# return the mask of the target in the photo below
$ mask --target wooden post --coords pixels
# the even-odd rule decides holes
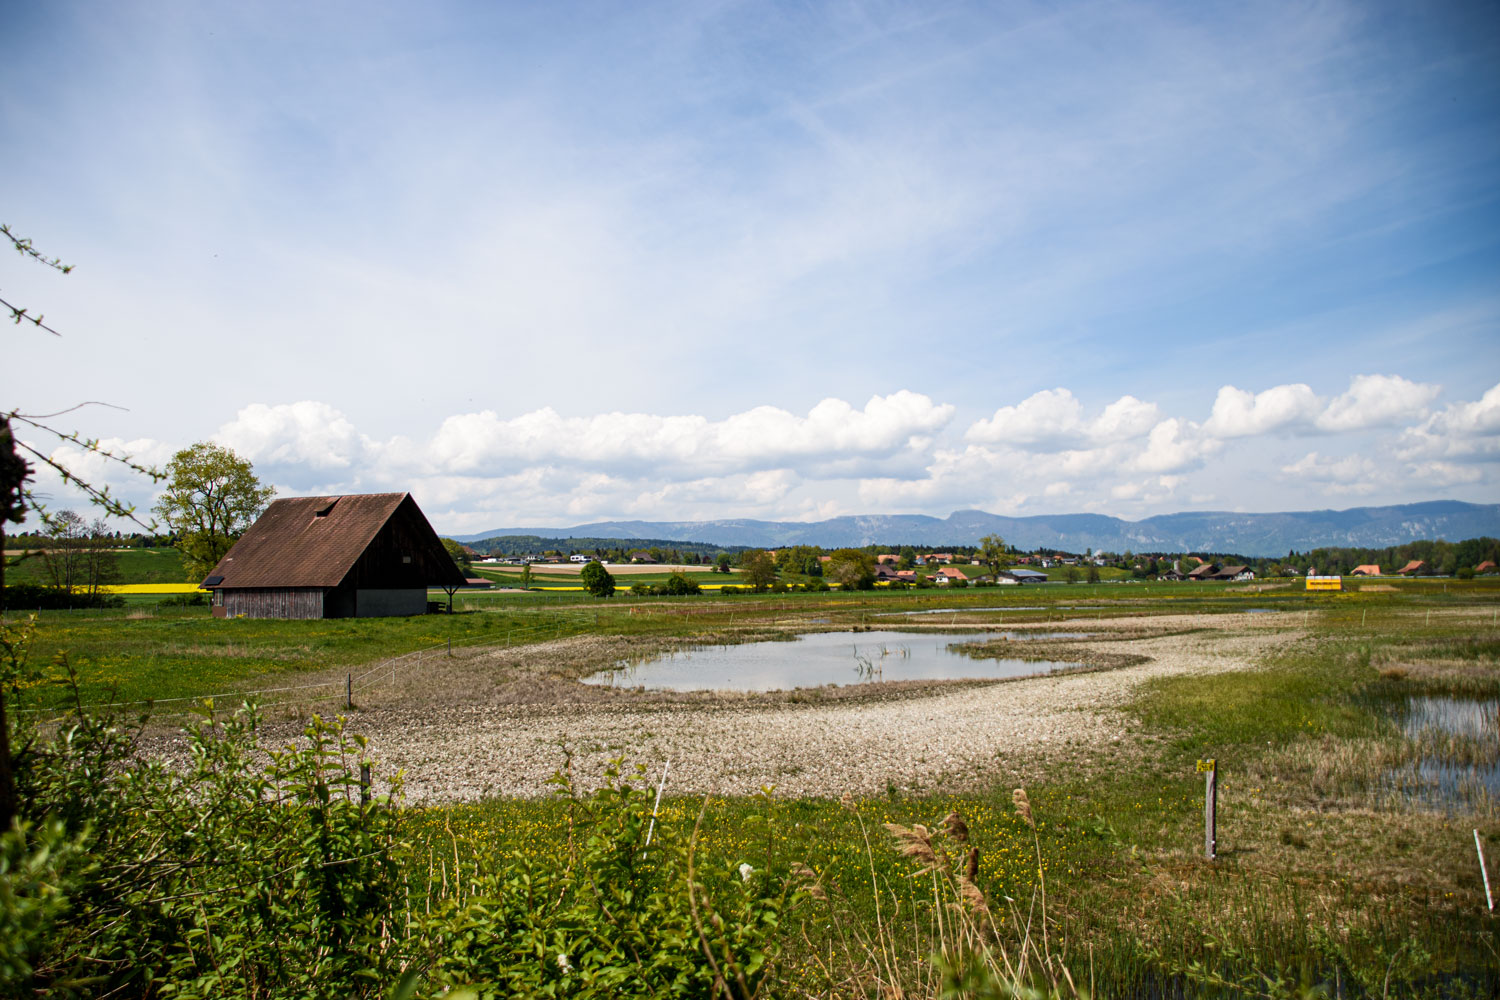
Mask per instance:
[[[352,709],[352,671],[346,674],[346,709]]]
[[[360,768],[361,806],[368,805],[370,799],[371,777],[371,766],[369,762],[362,762]]]
[[[1205,804],[1204,809],[1205,831],[1205,856],[1211,860],[1216,858],[1216,803],[1217,797],[1216,758],[1197,761],[1197,771],[1205,773]]]
[[[1481,843],[1477,829],[1473,830],[1476,847],[1476,852],[1478,855],[1487,899],[1488,911],[1493,912],[1494,908],[1493,899],[1482,849]]]

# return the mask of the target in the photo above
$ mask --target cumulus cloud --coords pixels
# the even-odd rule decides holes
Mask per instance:
[[[954,407],[936,403],[924,395],[903,390],[887,396],[873,396],[861,411],[838,399],[825,399],[803,416],[765,405],[715,422],[701,416],[663,416],[639,413],[613,413],[574,418],[564,417],[549,407],[506,420],[489,410],[445,419],[425,453],[430,463],[453,472],[474,471],[502,463],[547,461],[586,464],[614,469],[629,468],[691,467],[699,471],[728,473],[749,469],[769,469],[843,460],[878,460],[925,448],[933,434],[950,421]]]
[[[1213,464],[1212,481],[1234,485],[1242,503],[1249,462],[1281,470],[1276,503],[1288,507],[1334,495],[1368,496],[1380,491],[1414,500],[1436,487],[1476,487],[1495,477],[1485,463],[1500,455],[1500,387],[1429,413],[1437,388],[1394,376],[1353,377],[1346,393],[1322,400],[1304,383],[1288,383],[1257,392],[1224,385],[1202,423],[1127,394],[1094,411],[1063,387],[1036,393],[960,430],[951,426],[954,407],[908,389],[870,398],[862,407],[828,398],[802,414],[762,405],[718,419],[693,414],[609,413],[569,417],[549,407],[507,416],[492,410],[455,414],[427,433],[372,440],[339,408],[316,400],[244,406],[212,436],[246,457],[283,494],[411,490],[432,517],[452,530],[531,525],[560,527],[600,519],[820,518],[842,513],[918,511],[941,514],[968,507],[1016,514],[1069,509],[1129,514],[1161,512],[1184,497],[1196,506],[1212,499],[1198,473]],[[80,448],[64,444],[55,458],[92,482],[115,485],[144,510],[154,501],[153,487]],[[105,442],[161,466],[181,444],[143,439]],[[1292,456],[1278,453],[1286,434],[1342,439],[1341,444]],[[40,481],[61,498],[67,492],[55,476]],[[1419,421],[1399,431],[1385,430],[1392,421]],[[1299,485],[1301,501],[1290,500],[1289,484]]]
[[[234,420],[224,424],[214,436],[215,442],[230,448],[253,462],[278,467],[290,467],[318,474],[356,469],[367,464],[378,456],[379,446],[358,431],[343,413],[324,402],[301,401],[282,405],[251,404],[239,410]]]
[[[1222,447],[1222,441],[1203,433],[1199,425],[1177,418],[1170,418],[1159,423],[1151,429],[1144,448],[1131,461],[1131,467],[1142,471],[1158,473],[1172,473],[1196,467]]]
[[[1337,458],[1323,456],[1313,450],[1297,461],[1282,467],[1281,473],[1294,479],[1321,483],[1328,493],[1364,495],[1372,493],[1382,484],[1381,468],[1370,458],[1359,455],[1351,455]]]
[[[1205,433],[1220,438],[1232,438],[1266,433],[1291,424],[1306,423],[1316,419],[1321,409],[1320,401],[1309,385],[1299,383],[1277,386],[1258,394],[1226,385],[1219,390],[1209,418],[1204,425]]]
[[[968,430],[965,436],[970,441],[1041,450],[1109,444],[1139,437],[1148,432],[1158,419],[1158,407],[1128,394],[1107,405],[1097,417],[1085,420],[1083,404],[1066,388],[1038,391],[1017,405],[999,407],[991,418],[978,420]]]
[[[1353,377],[1349,390],[1332,400],[1315,422],[1318,429],[1331,432],[1350,431],[1373,427],[1389,426],[1424,416],[1427,407],[1441,391],[1441,386],[1413,382],[1396,375],[1358,375]]]
[[[1419,426],[1408,429],[1401,437],[1398,448],[1403,457],[1414,458],[1427,456],[1469,459],[1483,459],[1500,456],[1500,383],[1488,389],[1478,401],[1455,403],[1432,415]]]

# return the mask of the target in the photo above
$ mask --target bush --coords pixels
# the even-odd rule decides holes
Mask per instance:
[[[364,741],[315,717],[304,732],[305,742],[262,754],[257,744],[258,711],[251,705],[226,718],[207,717],[185,731],[189,753],[180,770],[135,754],[135,733],[109,717],[77,716],[46,741],[27,733],[32,751],[17,757],[17,787],[29,857],[70,859],[61,831],[75,832],[91,863],[74,865],[49,905],[67,907],[61,919],[38,902],[6,950],[26,958],[4,968],[23,993],[70,992],[87,976],[90,994],[154,995],[167,982],[174,997],[289,995],[316,997],[380,995],[394,976],[396,906],[403,887],[396,855],[401,816],[388,797],[366,802],[357,772]],[[39,863],[14,864],[24,847],[7,841],[0,870],[0,898],[27,898],[27,876]]]
[[[652,794],[641,767],[635,770],[636,783],[622,777],[618,759],[606,772],[607,784],[586,798],[561,775],[553,781],[568,804],[572,848],[564,866],[513,855],[496,870],[478,877],[470,889],[443,900],[424,927],[422,964],[430,970],[430,987],[477,987],[478,996],[661,997],[753,996],[778,951],[781,915],[792,901],[785,875],[748,867],[706,873],[696,868],[694,839],[657,820],[651,844],[645,843],[652,816]]]
[[[199,607],[208,605],[207,594],[201,590],[193,593],[172,595],[165,597],[157,603],[159,607]]]
[[[809,592],[828,592],[830,588],[827,582],[821,577],[809,578],[805,585],[805,589]]]
[[[650,596],[655,592],[653,587],[647,584],[640,582],[636,582],[630,588],[630,594],[637,597]]]
[[[100,593],[93,594],[44,585],[23,583],[5,586],[0,607],[13,610],[55,610],[112,608],[123,607],[125,601],[121,597]]]
[[[719,591],[720,595],[733,596],[742,594],[747,592],[748,588],[732,585],[725,585]]]
[[[680,572],[673,572],[665,583],[656,592],[668,596],[680,596],[695,595],[701,593],[701,586],[695,581]]]

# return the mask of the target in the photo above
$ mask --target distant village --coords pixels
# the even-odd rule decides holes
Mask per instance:
[[[1225,581],[1304,577],[1309,575],[1394,576],[1480,575],[1494,573],[1500,556],[1500,542],[1486,537],[1458,543],[1416,542],[1381,550],[1362,548],[1322,548],[1277,559],[1255,558],[1233,553],[1093,552],[1078,553],[1049,549],[1010,552],[1010,565],[996,576],[981,565],[977,546],[922,547],[905,545],[892,552],[876,545],[855,549],[873,558],[876,582],[899,585],[998,585],[1045,582],[1099,582],[1108,580]],[[584,563],[690,566],[708,566],[723,572],[742,563],[747,552],[766,552],[780,573],[819,578],[835,550],[802,545],[766,550],[750,547],[718,547],[696,543],[655,542],[639,547],[618,544],[619,540],[589,539],[539,539],[534,536],[499,536],[462,546],[466,555],[479,565],[508,566]],[[517,541],[540,543],[518,550]]]

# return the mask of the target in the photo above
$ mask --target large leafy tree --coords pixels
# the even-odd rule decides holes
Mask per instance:
[[[599,561],[593,559],[580,571],[580,581],[590,594],[597,597],[610,597],[615,593],[616,587],[615,579]]]
[[[845,548],[834,551],[831,555],[825,571],[825,577],[837,583],[846,590],[868,590],[873,586],[875,578],[874,565],[874,557],[869,553],[862,550]]]
[[[980,545],[975,557],[978,562],[985,566],[996,576],[1011,564],[1011,557],[1008,549],[1002,537],[997,535],[987,535],[980,539]]]
[[[776,580],[776,566],[769,552],[757,549],[752,549],[741,553],[740,566],[746,580],[757,592],[763,591]]]
[[[176,453],[166,469],[169,484],[153,510],[174,532],[189,580],[202,580],[260,514],[274,494],[274,488],[262,485],[255,475],[251,464],[229,448],[201,441]]]

